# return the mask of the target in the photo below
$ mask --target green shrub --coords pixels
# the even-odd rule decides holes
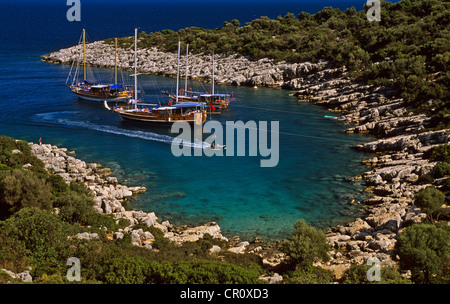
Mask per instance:
[[[446,177],[444,176],[450,175],[450,164],[446,162],[441,162],[443,163],[438,163],[434,166],[433,170],[434,172],[434,176],[437,178]]]
[[[50,187],[45,180],[38,177],[32,172],[30,171],[19,169],[14,169],[13,171],[5,172],[0,172],[0,219],[4,219],[16,212],[25,207],[35,207],[43,209],[48,209],[52,208]]]
[[[89,219],[92,219],[91,214],[96,211],[93,208],[93,198],[89,196],[84,195],[74,191],[66,191],[57,198],[54,203],[54,207],[60,208],[59,215],[62,220],[74,224],[87,225]]]
[[[391,267],[385,266],[380,266],[380,281],[368,281],[367,276],[368,271],[370,270],[372,266],[365,264],[352,264],[349,269],[346,270],[343,276],[340,280],[340,283],[345,284],[411,284],[412,282],[408,279],[403,278],[399,272],[395,269]]]
[[[221,247],[221,248],[225,248],[227,246],[227,242],[224,240],[216,238],[213,238],[210,234],[206,233],[205,233],[202,238],[198,240],[195,242],[202,250],[206,252],[207,251],[215,245]]]
[[[105,228],[109,231],[116,231],[121,228],[125,228],[125,227],[129,226],[129,221],[123,218],[116,220],[112,214],[102,214],[97,212],[92,208],[86,213],[86,224],[90,226],[95,229],[96,228],[100,228],[104,229]]]
[[[52,200],[56,199],[59,195],[69,190],[69,187],[65,181],[60,175],[54,174],[49,174],[47,180],[51,187],[52,199]]]
[[[149,278],[148,278],[152,262],[144,258],[138,257],[134,257],[125,256],[118,258],[113,258],[106,261],[107,264],[102,267],[103,272],[98,279],[107,284],[141,284],[150,283]]]
[[[167,269],[163,269],[164,276],[163,274],[164,283],[179,284],[250,284],[263,283],[258,279],[260,275],[259,271],[250,270],[221,261],[197,260],[199,261],[183,261],[173,264],[173,266]]]
[[[20,272],[24,271],[26,267],[30,262],[27,256],[28,252],[25,245],[23,241],[17,239],[15,235],[9,235],[8,231],[2,228],[0,224],[0,269],[7,269],[14,272]]]
[[[8,237],[22,243],[26,253],[26,258],[30,258],[33,264],[33,276],[36,275],[40,276],[44,273],[50,274],[55,272],[59,267],[66,262],[60,259],[68,258],[60,253],[65,251],[69,243],[68,237],[73,230],[71,226],[63,222],[55,215],[47,211],[36,208],[23,208],[1,224],[1,231]]]
[[[308,264],[294,271],[290,272],[283,276],[284,278],[283,283],[288,284],[329,284],[334,282],[335,278],[334,274],[331,270],[327,270],[317,266],[318,267],[310,265],[312,264]]]
[[[421,174],[416,182],[416,184],[421,185],[426,184],[430,184],[434,183],[435,179],[429,174],[423,174],[422,176]]]
[[[329,245],[327,243],[325,233],[310,226],[308,226],[303,220],[296,223],[292,237],[287,241],[282,244],[282,251],[290,257],[293,262],[297,264],[308,263],[312,263],[317,257],[327,262],[329,259],[328,253],[329,249]]]
[[[432,161],[438,161],[450,163],[450,144],[446,144],[444,145],[440,145],[429,150],[425,153],[425,157],[427,157]]]
[[[108,284],[147,284],[151,283],[162,284],[227,284],[234,283],[247,284],[262,283],[258,278],[260,274],[257,272],[245,269],[225,262],[204,260],[171,262],[157,262],[141,257],[134,257],[125,256],[118,258],[112,258],[105,261],[106,264],[99,266],[96,279]]]
[[[255,254],[249,253],[241,253],[241,254],[229,252],[230,251],[222,251],[219,256],[223,256],[223,260],[236,266],[242,267],[249,270],[252,270],[261,274],[263,274],[263,265],[262,258],[259,256]]]
[[[65,282],[65,277],[64,279],[61,273],[55,273],[50,275],[44,274],[40,277],[34,280],[33,281],[34,284],[64,284]]]
[[[26,141],[16,140],[12,138],[4,136],[0,136],[0,163],[10,168],[18,169],[23,167],[23,165],[28,164],[32,164],[31,170],[39,170],[44,169],[44,163],[37,158],[31,153],[31,149],[29,145]],[[12,152],[16,150],[21,152]]]
[[[448,197],[450,194],[450,178],[449,178],[443,183],[442,190]]]
[[[395,253],[399,255],[400,259],[400,267],[404,270],[411,270],[412,276],[412,280],[417,283],[439,283],[445,280],[449,280],[448,274],[445,269],[450,264],[450,232],[430,224],[416,224],[406,228],[399,236],[395,249]]]
[[[0,269],[0,284],[16,284],[21,282],[21,280],[20,279],[16,279],[12,277],[6,272]]]
[[[442,205],[445,201],[445,195],[440,191],[433,186],[429,186],[419,192],[415,196],[415,204],[418,206],[432,219],[432,215],[437,212],[438,212]]]
[[[92,215],[97,212],[93,209],[94,201],[92,192],[83,184],[79,182],[71,182],[69,187],[65,188],[59,180],[57,188],[57,195],[53,204],[55,207],[59,208],[59,215],[63,220],[73,224],[88,225],[92,221],[99,220],[100,218]],[[106,224],[107,219],[104,219]]]

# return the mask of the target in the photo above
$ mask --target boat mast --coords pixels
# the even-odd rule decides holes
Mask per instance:
[[[134,79],[135,85],[134,90],[135,108],[136,110],[137,108],[137,28],[135,28],[135,46],[134,63]]]
[[[117,38],[115,38],[115,83],[113,84],[117,85]]]
[[[177,74],[176,91],[176,103],[178,103],[179,91],[179,69],[180,53],[180,40],[179,40],[178,44],[178,48],[177,65]]]
[[[83,59],[84,75],[84,81],[86,81],[86,62],[85,45],[85,29],[83,29]]]
[[[185,79],[185,88],[184,93],[185,91],[185,96],[187,96],[187,88],[188,72],[188,50],[189,44],[187,44],[186,47],[186,62]]]
[[[214,95],[214,54],[213,52],[212,59],[212,95]]]

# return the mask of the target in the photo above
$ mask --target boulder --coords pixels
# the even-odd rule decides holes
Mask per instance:
[[[98,239],[99,237],[100,236],[96,233],[82,232],[84,233],[79,233],[74,236],[78,239],[91,240]]]
[[[123,239],[124,235],[122,232],[114,232],[113,237],[113,239]]]
[[[282,282],[283,281],[283,277],[277,273],[274,273],[273,276],[260,276],[259,279],[265,281],[266,281],[270,284],[278,284]]]
[[[212,254],[216,254],[220,252],[221,251],[221,247],[217,246],[218,245],[213,245],[209,250],[210,253]]]
[[[238,253],[241,254],[245,252],[247,246],[249,246],[249,242],[246,242],[246,241],[238,244],[238,246],[230,248],[228,250],[234,253]]]

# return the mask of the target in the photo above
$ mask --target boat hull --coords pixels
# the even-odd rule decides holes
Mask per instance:
[[[170,127],[173,123],[182,121],[187,122],[194,125],[195,121],[194,116],[190,117],[186,117],[182,119],[170,119],[167,117],[149,116],[151,115],[141,114],[129,113],[116,111],[121,117],[125,121],[141,123],[145,124],[162,126],[166,127]],[[202,123],[204,123],[206,119],[206,112],[203,116]]]
[[[130,98],[125,96],[123,97],[111,97],[105,96],[100,97],[85,95],[74,92],[75,95],[79,98],[84,100],[98,102],[102,102],[106,100],[108,102],[123,102],[125,103]]]
[[[140,118],[123,115],[121,113],[121,118],[125,121],[142,124],[158,126],[165,127],[171,127],[174,122],[175,121],[166,121],[158,120],[142,119]],[[187,122],[191,123],[190,121]]]
[[[100,102],[104,102],[105,100],[108,102],[127,102],[129,98],[132,98],[131,94],[123,93],[122,93],[115,95],[111,94],[107,92],[104,92],[100,94],[94,94],[88,91],[85,91],[71,88],[71,90],[78,98],[89,101]]]
[[[173,121],[165,120],[149,119],[136,117],[124,115],[125,114],[120,114],[121,118],[125,121],[142,124],[165,127],[171,127],[175,122],[184,121],[189,123],[190,124],[194,124],[194,120],[181,120]]]

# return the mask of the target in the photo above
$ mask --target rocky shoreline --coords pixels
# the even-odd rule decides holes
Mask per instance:
[[[395,90],[391,87],[378,87],[356,82],[347,75],[345,67],[334,68],[326,62],[293,64],[284,62],[276,63],[269,59],[263,59],[253,62],[247,58],[234,55],[216,59],[216,72],[215,79],[218,84],[260,86],[272,87],[295,90],[294,96],[301,102],[308,102],[323,106],[341,116],[344,122],[352,125],[345,132],[371,134],[379,139],[353,148],[373,155],[365,162],[371,169],[349,180],[364,179],[368,188],[365,190],[373,195],[362,204],[366,210],[365,216],[347,224],[331,228],[327,232],[327,239],[332,248],[330,262],[317,264],[325,268],[333,270],[338,276],[352,264],[365,263],[369,257],[377,257],[382,264],[393,265],[397,262],[393,252],[397,237],[406,222],[421,222],[426,216],[414,203],[414,195],[428,185],[417,185],[416,182],[420,175],[430,172],[435,164],[424,158],[424,152],[437,145],[450,143],[450,130],[425,131],[431,119],[423,114],[415,114],[404,104],[403,100],[395,97]],[[138,72],[173,77],[176,73],[176,54],[163,53],[154,49],[138,51]],[[95,42],[87,46],[87,59],[90,65],[101,67],[114,67],[113,47],[102,42]],[[211,57],[202,55],[192,55],[190,59],[188,75],[193,79],[210,82],[211,66]],[[81,48],[77,46],[43,56],[43,61],[67,64],[77,59]],[[133,63],[133,51],[119,49],[119,68],[129,70]],[[275,265],[283,259],[283,255],[279,252],[266,262]],[[258,248],[245,243],[236,245],[238,252]],[[216,236],[221,237],[220,228],[215,228]]]
[[[214,79],[216,84],[275,87],[295,89],[300,88],[298,79],[304,76],[317,73],[317,79],[330,76],[340,70],[329,68],[327,61],[316,64],[309,63],[293,64],[285,62],[275,62],[270,59],[261,59],[257,61],[252,61],[248,58],[237,55],[226,56],[220,55],[215,55],[215,74]],[[171,77],[176,77],[177,67],[177,54],[161,52],[154,48],[152,49],[137,49],[137,69],[139,73]],[[86,62],[88,66],[107,68],[114,68],[114,47],[102,41],[97,41],[86,45]],[[189,55],[188,68],[188,78],[211,83],[212,77],[212,56],[201,54]],[[41,56],[43,61],[55,64],[71,64],[80,60],[83,46],[79,45]],[[118,48],[118,55],[117,65],[119,70],[132,70],[134,63],[134,50]],[[186,70],[183,66],[182,73]]]
[[[116,220],[125,219],[130,223],[128,227],[110,233],[112,238],[123,238],[125,234],[130,234],[133,245],[150,249],[155,238],[151,233],[135,226],[141,224],[160,229],[165,237],[175,244],[181,245],[186,242],[193,242],[202,238],[206,234],[228,242],[229,246],[228,250],[235,253],[240,253],[251,251],[261,256],[266,264],[271,265],[277,264],[284,258],[282,254],[271,249],[274,244],[268,244],[257,238],[252,243],[240,241],[239,237],[235,236],[229,239],[223,236],[220,226],[215,222],[209,222],[202,225],[193,227],[185,225],[175,226],[168,221],[160,221],[154,212],[147,212],[136,210],[126,210],[122,204],[130,197],[147,191],[146,187],[132,187],[121,185],[116,177],[111,176],[112,172],[109,168],[104,168],[98,163],[87,163],[72,156],[73,152],[67,152],[67,148],[61,148],[48,144],[41,144],[29,143],[32,153],[44,163],[45,167],[49,172],[60,175],[67,182],[76,181],[84,183],[92,192],[94,196],[94,207],[97,212],[105,214],[112,214]],[[98,234],[85,232],[73,236],[82,239],[98,239]],[[215,245],[211,250],[212,255],[219,253],[222,249]]]
[[[373,156],[363,162],[372,169],[349,179],[352,180],[363,179],[366,183],[366,191],[373,195],[362,203],[366,210],[365,216],[347,224],[334,227],[327,232],[327,240],[333,249],[330,253],[331,261],[325,264],[317,263],[325,268],[332,269],[338,276],[352,264],[363,264],[370,258],[377,257],[382,264],[394,266],[398,259],[392,254],[398,235],[402,230],[404,223],[421,222],[427,216],[414,203],[414,197],[417,192],[430,185],[416,183],[419,177],[430,172],[436,163],[424,158],[424,153],[433,147],[450,143],[450,129],[431,131],[425,130],[431,119],[423,114],[415,114],[399,99],[394,97],[395,92],[392,88],[378,87],[357,83],[347,77],[344,68],[339,75],[335,73],[333,77],[318,82],[301,80],[297,82],[302,88],[295,93],[300,102],[309,102],[327,107],[341,117],[345,122],[354,125],[345,131],[349,133],[361,133],[375,135],[378,140],[352,147]]]
[[[151,241],[155,239],[151,234],[142,232],[142,229],[138,230],[133,229],[134,225],[143,223],[149,226],[153,226],[164,232],[164,236],[176,243],[182,243],[188,241],[195,241],[202,237],[206,232],[214,237],[227,240],[222,234],[219,226],[214,221],[198,227],[186,227],[186,229],[177,229],[167,221],[160,223],[154,212],[147,213],[142,211],[126,210],[123,206],[123,202],[130,197],[137,194],[146,192],[146,187],[130,187],[119,184],[117,178],[112,176],[109,168],[103,168],[100,164],[94,163],[87,163],[72,156],[67,154],[67,149],[47,144],[38,144],[30,143],[32,153],[44,163],[46,169],[50,172],[60,175],[68,184],[72,181],[76,181],[84,183],[93,193],[94,197],[94,208],[98,213],[111,214],[117,219],[127,219],[131,225],[122,231],[118,231],[118,233],[129,233],[132,235],[133,243],[138,246],[142,246],[151,249]]]

